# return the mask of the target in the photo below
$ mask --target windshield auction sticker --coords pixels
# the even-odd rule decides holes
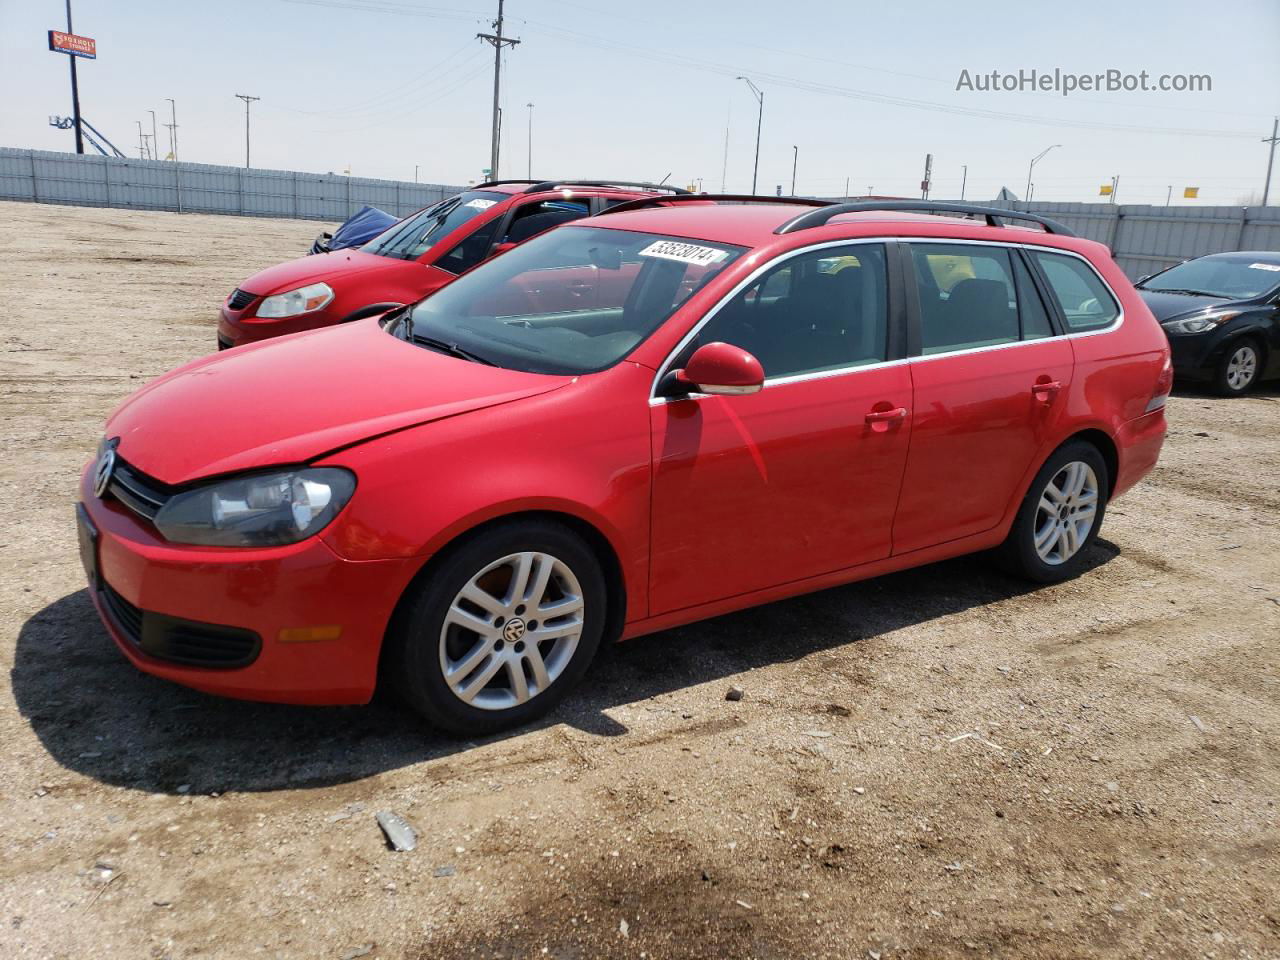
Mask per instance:
[[[666,259],[695,265],[706,266],[720,262],[728,256],[726,251],[710,247],[667,240],[658,241],[639,251],[640,256]]]
[[[496,204],[498,201],[482,198],[474,198],[465,204],[466,207],[480,209],[486,209]]]
[[[1256,262],[1249,265],[1250,269],[1255,269],[1273,272],[1280,272],[1280,265]]]

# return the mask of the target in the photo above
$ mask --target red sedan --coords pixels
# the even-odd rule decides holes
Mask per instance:
[[[363,246],[299,258],[262,270],[242,282],[220,308],[217,337],[220,349],[379,315],[433,293],[476,264],[550,228],[603,211],[612,206],[655,193],[687,193],[674,187],[616,181],[522,181],[493,181],[445,199],[402,220]]]
[[[82,550],[97,607],[121,651],[141,669],[211,693],[315,705],[368,701],[379,675],[395,680],[410,703],[443,728],[472,735],[526,721],[550,709],[582,676],[602,639],[626,638],[879,574],[992,548],[1008,570],[1044,583],[1078,574],[1110,503],[1154,467],[1165,435],[1164,405],[1172,380],[1166,337],[1104,248],[1035,217],[954,205],[942,207],[980,220],[915,212],[939,204],[726,203],[686,197],[645,199],[546,233],[478,267],[415,306],[329,332],[303,334],[194,361],[143,387],[110,417],[99,458],[84,471],[79,510]]]

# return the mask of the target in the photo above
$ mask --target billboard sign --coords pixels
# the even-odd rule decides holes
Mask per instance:
[[[92,38],[77,35],[54,30],[49,30],[48,35],[49,51],[58,52],[91,59],[96,59],[96,41]]]

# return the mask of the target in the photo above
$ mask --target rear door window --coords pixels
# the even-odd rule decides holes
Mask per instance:
[[[1011,343],[1020,340],[1017,294],[1009,251],[1005,248],[925,243],[912,243],[909,247],[914,265],[920,304],[921,350],[925,355]]]
[[[1119,307],[1102,281],[1092,267],[1077,257],[1040,251],[1032,251],[1048,282],[1050,290],[1057,301],[1069,331],[1076,332],[1103,328],[1111,325],[1119,317]]]

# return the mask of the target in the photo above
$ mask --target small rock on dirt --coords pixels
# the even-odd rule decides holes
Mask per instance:
[[[417,842],[416,834],[412,827],[400,816],[390,811],[379,811],[376,815],[376,820],[392,849],[402,852],[412,851],[416,846]]]
[[[744,688],[734,685],[729,688],[725,695],[725,701],[737,702],[742,700],[745,694]]]
[[[436,867],[432,875],[437,878],[445,878],[454,876],[457,873],[455,867],[448,865]]]
[[[629,938],[629,926],[625,918],[620,921],[619,928],[619,932],[623,938]]]
[[[373,952],[374,944],[366,944],[352,949],[343,954],[341,960],[357,960],[360,958],[368,956]]]

